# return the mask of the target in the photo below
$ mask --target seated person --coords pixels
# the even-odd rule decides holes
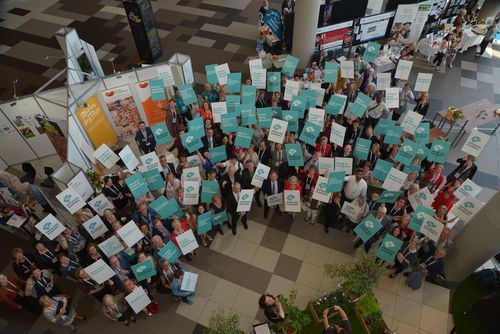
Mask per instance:
[[[343,323],[339,325],[335,324],[331,326],[328,321],[328,314],[329,310],[327,307],[323,312],[323,322],[325,330],[324,334],[336,334],[340,333],[349,334],[351,333],[351,324],[344,310],[338,305],[334,305],[333,310],[338,312],[340,317]]]
[[[259,299],[259,306],[264,309],[264,313],[269,321],[276,323],[283,321],[287,315],[284,310],[280,302],[273,296],[269,294],[264,294]]]

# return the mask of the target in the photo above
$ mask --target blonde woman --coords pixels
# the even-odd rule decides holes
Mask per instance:
[[[122,294],[115,296],[108,294],[103,297],[102,305],[102,309],[103,315],[111,321],[116,322],[123,322],[124,326],[129,326],[130,322],[135,322],[136,320],[133,314],[133,312],[128,306]]]
[[[42,313],[46,319],[50,322],[60,325],[70,327],[72,332],[76,332],[76,328],[73,323],[75,319],[81,320],[85,320],[85,317],[78,315],[67,298],[62,296],[50,297],[45,295],[40,298],[39,302],[43,309]]]
[[[285,182],[284,186],[284,190],[298,190],[300,195],[302,193],[302,189],[299,183],[299,181],[297,177],[295,176],[290,176],[288,180],[286,181]],[[291,212],[292,220],[296,219],[295,218],[295,212]]]

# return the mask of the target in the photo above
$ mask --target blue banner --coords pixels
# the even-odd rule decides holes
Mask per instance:
[[[264,23],[268,26],[275,36],[280,40],[282,39],[282,27],[281,14],[277,9],[271,8],[266,11],[266,13],[263,18]]]

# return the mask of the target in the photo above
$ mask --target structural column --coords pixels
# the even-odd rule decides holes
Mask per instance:
[[[479,18],[481,18],[485,19],[488,17],[495,17],[498,12],[500,12],[500,1],[496,0],[486,0],[481,7],[480,13],[479,14]]]
[[[500,252],[500,192],[497,192],[481,210],[471,219],[454,240],[454,245],[449,251],[445,258],[445,270],[447,280],[454,282],[462,281],[488,260]]]
[[[320,6],[324,1],[318,0],[298,0],[296,2],[294,23],[292,55],[300,59],[298,67],[301,68],[305,68],[309,63],[314,50],[316,33]]]

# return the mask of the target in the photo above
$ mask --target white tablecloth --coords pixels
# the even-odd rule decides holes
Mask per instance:
[[[463,35],[463,39],[458,51],[462,52],[466,51],[469,48],[480,44],[484,38],[484,35],[480,35],[476,34],[470,30],[465,30]]]
[[[430,61],[433,56],[437,53],[438,47],[434,47],[431,45],[431,41],[428,39],[423,39],[418,42],[416,50],[421,54],[428,60],[426,61]],[[439,41],[438,44],[439,46]]]
[[[378,73],[391,71],[391,70],[395,69],[396,65],[394,63],[389,57],[385,56],[381,56],[377,58],[376,59],[373,66],[376,72]]]

